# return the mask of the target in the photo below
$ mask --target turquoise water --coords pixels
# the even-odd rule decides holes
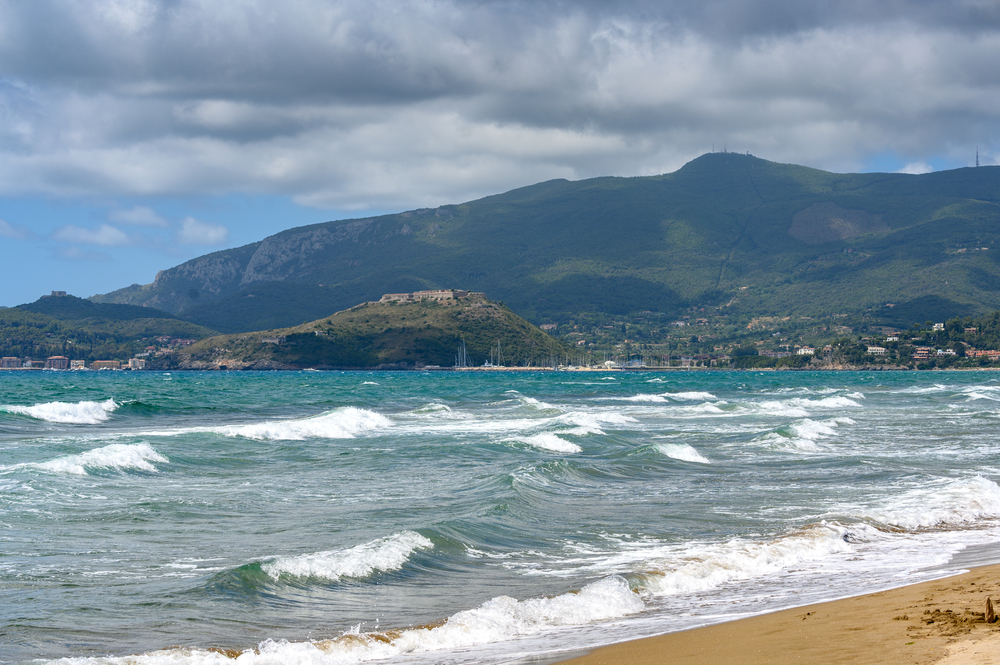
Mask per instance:
[[[101,663],[353,663],[370,660],[413,663],[495,663],[675,630],[939,576],[970,561],[986,563],[1000,538],[1000,375],[988,372],[375,373],[226,373],[0,373],[0,662]]]

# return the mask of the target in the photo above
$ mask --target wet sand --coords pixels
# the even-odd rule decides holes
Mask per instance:
[[[674,663],[689,665],[741,665],[836,663],[909,664],[938,663],[945,665],[1000,663],[1000,623],[985,622],[986,599],[991,597],[996,611],[1000,613],[1000,564],[976,568],[960,575],[881,592],[762,615],[711,626],[598,648],[586,655],[561,662],[565,665],[648,665]]]

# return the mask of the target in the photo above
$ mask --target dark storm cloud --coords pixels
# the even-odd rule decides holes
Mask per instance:
[[[452,202],[547,178],[670,171],[715,145],[838,171],[858,169],[874,154],[894,154],[912,163],[959,159],[980,144],[985,161],[996,161],[1000,91],[1000,13],[994,2],[861,1],[569,2],[323,2],[105,0],[94,2],[43,0],[31,3],[0,2],[0,191],[7,193],[108,194],[280,193],[312,205],[386,207]]]

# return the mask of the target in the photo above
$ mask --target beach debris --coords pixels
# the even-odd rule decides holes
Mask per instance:
[[[985,622],[990,623],[994,623],[998,621],[998,617],[995,611],[990,597],[987,597],[986,602]]]

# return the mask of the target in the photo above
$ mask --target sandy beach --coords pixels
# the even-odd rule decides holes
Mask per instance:
[[[1000,612],[1000,564],[976,568],[960,575],[886,591],[792,609],[701,628],[599,648],[586,655],[564,661],[562,665],[649,665],[665,663],[701,664],[864,663],[938,663],[949,665],[1000,663],[1000,622],[986,623],[985,614],[988,597]]]

